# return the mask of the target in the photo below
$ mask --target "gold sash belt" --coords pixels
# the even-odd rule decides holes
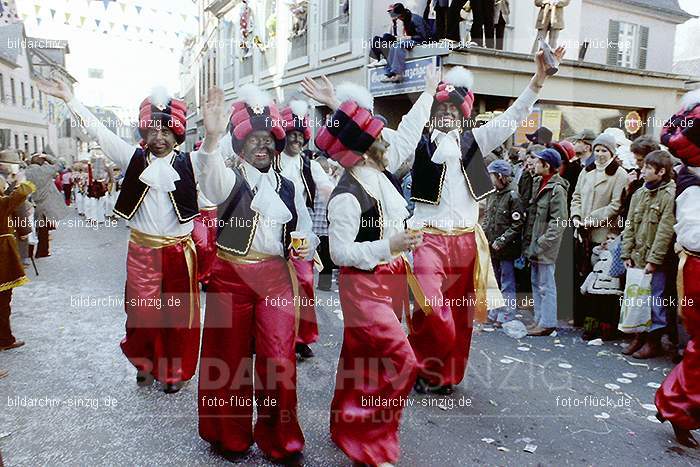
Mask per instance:
[[[238,256],[230,253],[218,247],[217,252],[217,256],[221,259],[236,264],[255,264],[281,257],[277,255],[271,255],[250,250],[246,256]]]
[[[13,237],[14,239],[15,235],[11,233],[7,233],[5,234],[0,234],[0,238],[9,237]]]
[[[177,245],[182,244],[188,271],[190,290],[190,310],[188,326],[190,329],[195,315],[195,310],[199,312],[199,296],[196,247],[191,235],[181,236],[160,236],[148,234],[131,228],[130,241],[142,247],[154,249],[160,249]]]
[[[473,227],[458,228],[449,230],[444,230],[434,227],[427,226],[420,229],[422,232],[436,235],[449,236],[459,236],[470,233],[474,233],[476,229]]]
[[[699,254],[683,249],[679,255],[679,261],[676,285],[677,285],[677,291],[679,299],[678,302],[678,313],[681,318],[683,317],[683,305],[685,295],[684,288],[684,270],[688,256],[700,258],[700,254]]]
[[[475,233],[477,252],[474,267],[474,274],[473,279],[476,296],[474,320],[482,324],[488,319],[488,310],[503,307],[503,298],[496,279],[490,256],[489,242],[481,226],[477,224],[475,227],[455,229],[447,231],[429,227],[422,228],[423,232],[432,234],[448,236],[457,236],[469,233]],[[426,315],[432,314],[433,311],[426,298],[418,279],[415,275],[407,259],[404,254],[404,260],[406,264],[408,284],[416,300],[420,305]]]
[[[207,206],[199,209],[201,213],[201,211],[213,211],[217,209],[217,206]]]

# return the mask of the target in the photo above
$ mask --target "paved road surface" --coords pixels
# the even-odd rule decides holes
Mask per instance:
[[[38,260],[40,276],[15,292],[13,325],[16,336],[28,342],[25,347],[0,354],[0,367],[11,371],[0,383],[0,449],[6,466],[53,465],[225,465],[197,435],[196,382],[192,381],[178,394],[166,395],[156,388],[136,388],[135,372],[122,355],[118,345],[124,330],[124,313],[119,301],[123,294],[127,230],[121,222],[119,226],[94,230],[83,226],[63,226],[54,233],[53,257]],[[639,367],[634,360],[619,356],[620,345],[586,346],[574,331],[563,331],[556,337],[513,339],[499,331],[478,333],[474,338],[468,376],[451,398],[412,396],[414,406],[406,409],[401,430],[402,466],[534,465],[700,465],[700,452],[687,450],[674,442],[670,426],[651,421],[654,389],[671,367],[670,361],[661,358]],[[299,394],[301,423],[306,437],[305,459],[308,466],[339,466],[351,464],[331,442],[328,431],[329,409],[342,332],[337,293],[319,293],[319,299],[327,304],[318,309],[322,340],[314,347],[318,357],[299,364]],[[247,465],[270,465],[256,448],[241,463]],[[105,299],[108,306],[90,307],[79,302],[86,297]],[[527,444],[538,446],[533,454],[523,451]],[[41,407],[25,406],[31,400],[45,405]],[[618,405],[601,407],[601,401]]]

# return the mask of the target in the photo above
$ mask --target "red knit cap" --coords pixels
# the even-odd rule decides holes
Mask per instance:
[[[678,158],[684,161],[687,165],[700,167],[700,91],[695,91],[685,96],[683,109],[670,118],[665,124],[661,136],[661,142],[668,147],[671,153]]]
[[[566,160],[570,161],[576,157],[576,153],[574,145],[570,142],[566,140],[563,140],[558,142],[552,143],[552,147],[560,153],[562,160]]]
[[[141,137],[145,139],[148,128],[167,128],[172,131],[179,145],[185,141],[187,107],[184,102],[170,97],[162,89],[156,89],[151,96],[145,99],[140,105],[138,129]]]

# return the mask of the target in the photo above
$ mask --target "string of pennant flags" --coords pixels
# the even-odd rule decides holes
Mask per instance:
[[[174,48],[169,40],[184,40],[189,28],[194,34],[199,16],[168,10],[153,8],[153,2],[114,0],[67,0],[53,3],[35,0],[33,5],[25,5],[25,9],[20,15],[24,22],[34,22],[37,26],[60,23],[66,26],[78,28],[85,31],[100,33],[129,41],[149,44],[173,52]],[[179,23],[180,27],[176,28],[170,27],[174,23]],[[175,2],[168,2],[169,6]],[[190,27],[182,27],[183,24]],[[63,8],[59,7],[62,2]]]

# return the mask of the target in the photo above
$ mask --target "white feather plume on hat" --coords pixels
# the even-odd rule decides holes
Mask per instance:
[[[354,101],[361,107],[370,111],[373,112],[374,97],[371,94],[365,87],[349,82],[345,82],[338,86],[335,93],[339,102]]]
[[[474,79],[473,75],[470,71],[463,67],[459,66],[451,68],[444,76],[443,83],[450,84],[456,87],[463,87],[468,89],[472,89],[474,83]]]
[[[257,86],[251,83],[244,85],[238,90],[239,98],[250,107],[265,107],[270,105],[272,101],[269,95]]]
[[[302,100],[297,99],[289,101],[289,107],[294,115],[300,118],[306,117],[309,112],[309,102]]]
[[[695,105],[700,104],[700,89],[696,89],[696,90],[689,92],[685,94],[682,100],[682,109],[689,110],[695,106]]]
[[[162,109],[166,107],[171,99],[171,97],[166,88],[162,86],[157,86],[152,88],[151,95],[151,105],[152,105],[160,109]]]

